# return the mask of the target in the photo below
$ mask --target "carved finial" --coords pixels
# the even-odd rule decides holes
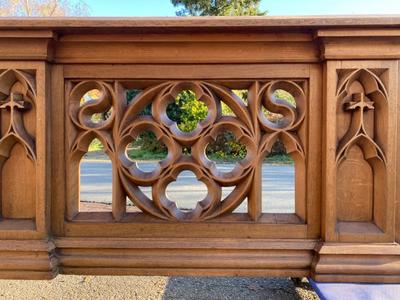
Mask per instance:
[[[26,101],[23,100],[24,96],[21,94],[14,93],[12,92],[8,98],[2,101],[0,101],[0,109],[5,109],[10,108],[10,110],[18,109],[21,110],[25,110],[30,108],[30,103]]]
[[[357,94],[352,94],[352,101],[345,103],[345,109],[348,110],[355,110],[359,107],[361,111],[369,109],[373,110],[374,108],[374,102],[372,101],[368,101],[368,99],[369,98],[365,97],[364,93],[355,93]]]

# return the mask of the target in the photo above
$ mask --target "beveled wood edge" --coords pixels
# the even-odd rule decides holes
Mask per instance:
[[[6,29],[0,28],[0,38],[22,38],[35,39],[39,38],[48,39],[56,39],[57,37],[54,31],[49,29],[38,30],[32,29],[21,30],[13,29]]]
[[[318,243],[315,248],[318,253],[322,255],[342,255],[346,254],[351,255],[377,255],[381,256],[390,255],[400,255],[400,245],[396,243]]]
[[[212,80],[219,79],[223,81],[235,80],[242,81],[258,79],[278,78],[283,78],[287,79],[289,77],[294,79],[305,78],[310,78],[311,69],[316,67],[314,64],[276,64],[271,63],[261,64],[244,64],[242,63],[229,65],[225,64],[193,64],[175,65],[176,70],[174,78],[171,77],[171,66],[167,64],[121,64],[117,65],[113,64],[71,64],[63,65],[64,73],[64,78],[73,80],[90,79],[95,75],[97,79],[107,79],[111,78],[115,80],[143,80],[147,79],[162,80],[166,78],[172,79],[203,79]],[[137,72],[132,72],[133,67]]]
[[[264,28],[269,27],[276,28],[299,27],[303,28],[312,27],[343,27],[348,26],[352,27],[367,26],[400,26],[400,15],[346,15],[328,16],[296,16],[236,17],[129,17],[95,17],[85,18],[79,17],[37,18],[33,17],[13,18],[0,18],[0,27],[7,28],[16,28],[20,29],[29,28],[56,28],[60,29],[67,28],[121,28],[148,28],[163,27],[162,29],[181,27],[192,28],[234,28]]]
[[[46,252],[46,251],[50,252],[54,250],[55,250],[55,243],[51,240],[19,240],[3,239],[5,240],[0,240],[0,253],[3,251],[26,251],[39,252],[43,251]]]
[[[174,238],[178,236],[186,238],[194,236],[198,238],[253,238],[251,239],[262,238],[275,239],[280,238],[287,239],[294,238],[307,239],[307,224],[271,224],[267,223],[263,224],[241,223],[214,223],[215,230],[212,233],[205,231],[210,225],[210,223],[185,223],[183,227],[181,223],[137,223],[135,227],[130,223],[91,223],[65,222],[64,227],[65,237],[82,238],[98,237],[99,238],[106,237],[107,239],[117,236],[124,238],[131,238],[135,237],[139,238],[159,238],[161,237]],[[248,231],[244,230],[240,231],[239,228],[248,227]],[[164,231],[159,229],[164,227]]]
[[[89,268],[69,267],[63,266],[60,270],[60,274],[77,275],[107,275],[111,274],[121,276],[197,276],[211,277],[230,276],[262,277],[270,276],[271,277],[308,277],[311,272],[307,269],[258,269],[260,270],[252,269],[235,269],[237,268],[224,269],[220,268],[216,269],[210,269],[188,268],[184,269],[174,268],[108,268],[101,267],[95,268]]]
[[[274,239],[222,238],[177,238],[173,239],[167,238],[110,238],[106,240],[102,238],[77,238],[64,237],[60,238],[56,238],[54,242],[57,248],[93,248],[100,247],[110,249],[151,249],[155,248],[160,249],[172,249],[176,248],[185,249],[262,249],[279,250],[283,249],[292,250],[313,250],[317,245],[318,241],[314,239]]]

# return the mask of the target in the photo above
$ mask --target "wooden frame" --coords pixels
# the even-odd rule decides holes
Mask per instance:
[[[308,276],[323,281],[400,282],[399,259],[398,183],[400,122],[397,121],[400,104],[398,97],[400,46],[396,42],[400,35],[400,17],[338,18],[276,18],[64,19],[0,19],[0,162],[1,176],[0,257],[10,258],[0,264],[0,278],[52,278],[57,274],[232,275],[255,276]],[[263,159],[277,139],[281,140],[295,161],[296,175],[295,214],[261,213],[261,167]],[[79,162],[94,137],[99,137],[113,164],[112,212],[79,212]],[[152,130],[167,147],[169,155],[153,173],[142,173],[125,155],[125,146],[143,130]],[[179,92],[187,89],[191,90],[208,106],[208,115],[193,132],[184,135],[165,114],[166,106]],[[184,169],[192,171],[208,187],[208,196],[191,212],[182,212],[165,196],[164,189]],[[247,150],[247,155],[230,174],[221,174],[205,156],[205,147],[223,130],[231,130]],[[271,96],[279,88],[294,95],[295,105],[280,102]],[[81,103],[82,96],[91,89],[98,89],[102,95],[98,101]],[[106,122],[93,123],[91,115],[112,109]],[[247,105],[234,95],[233,89],[248,89]],[[129,105],[126,100],[126,89],[143,90]],[[280,114],[279,123],[274,123],[265,117],[264,110]],[[220,101],[232,108],[233,116],[221,116]],[[247,201],[248,213],[232,213],[242,201]],[[233,186],[233,191],[225,199],[220,196],[222,186]],[[139,186],[152,186],[152,199],[140,192]],[[140,212],[126,211],[126,201],[133,201]],[[140,116],[140,111],[150,103],[152,115]],[[193,150],[188,158],[181,155],[183,145]]]

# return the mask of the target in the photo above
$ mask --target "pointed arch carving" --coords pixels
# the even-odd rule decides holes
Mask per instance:
[[[384,230],[384,222],[378,218],[373,211],[385,204],[386,200],[386,189],[387,179],[386,175],[387,161],[386,151],[387,143],[387,133],[388,95],[382,75],[384,70],[356,69],[354,70],[339,70],[340,77],[337,90],[337,122],[338,126],[337,135],[336,165],[337,171],[337,192],[336,196],[337,208],[337,221],[342,222],[371,222],[377,225],[380,229]]]
[[[34,74],[27,71],[16,69],[7,69],[0,72],[0,123],[1,127],[0,144],[0,166],[2,190],[1,197],[1,217],[15,219],[25,218],[32,219],[35,217],[36,191],[36,177],[35,170],[37,161],[36,144],[36,93],[35,78]],[[14,190],[17,185],[19,190]]]

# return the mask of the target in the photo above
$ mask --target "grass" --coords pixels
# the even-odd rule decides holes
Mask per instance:
[[[155,153],[149,152],[142,150],[128,150],[128,156],[133,160],[161,160],[166,157],[166,153]],[[276,154],[267,157],[264,162],[275,164],[293,164],[293,161],[290,155],[284,154]],[[226,163],[234,163],[240,160],[236,157],[229,156],[221,158],[220,156],[216,155],[208,155],[209,159],[219,162]]]
[[[264,161],[269,163],[278,164],[293,164],[294,162],[290,155],[286,154],[276,154],[274,155],[268,156]]]
[[[293,161],[290,155],[284,154],[275,154],[265,158],[264,161],[265,162],[273,164],[293,164]],[[236,157],[229,156],[221,158],[220,156],[213,154],[215,155],[210,154],[212,155],[208,155],[208,158],[214,161],[221,162],[230,163],[234,163],[240,160]]]
[[[138,149],[139,150],[134,149],[136,150],[128,150],[128,157],[133,160],[161,160],[165,158],[167,154],[163,152],[159,153],[147,152],[149,151]]]
[[[130,159],[135,160],[147,161],[156,160],[161,160],[165,158],[167,154],[164,152],[159,152],[155,153],[141,149],[128,150],[128,155]],[[290,155],[284,154],[276,154],[268,156],[264,160],[264,162],[275,164],[293,164],[293,161]],[[102,156],[100,155],[103,151],[102,143],[95,138],[89,147],[89,157],[90,153],[98,155],[94,156],[93,154],[93,159],[98,159]],[[212,160],[221,163],[234,163],[240,160],[238,157],[229,156],[221,157],[215,154],[211,154],[207,156]]]

